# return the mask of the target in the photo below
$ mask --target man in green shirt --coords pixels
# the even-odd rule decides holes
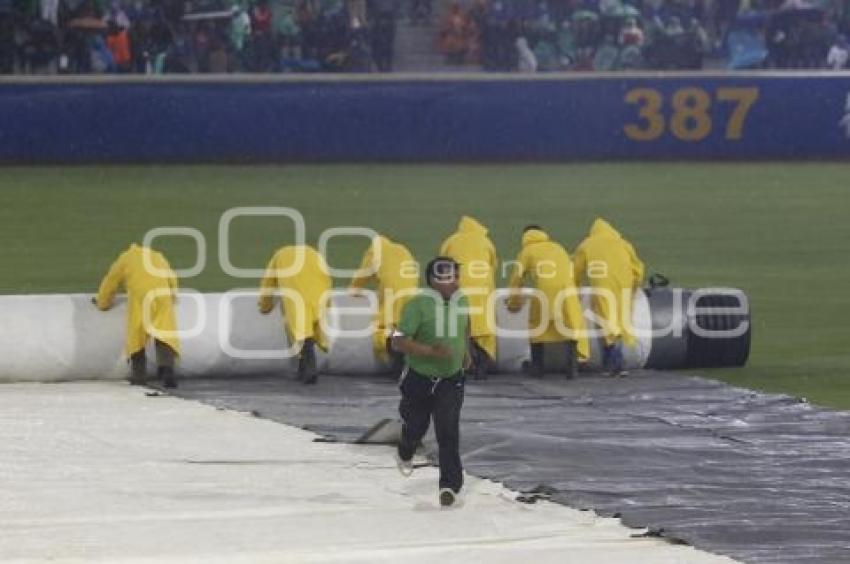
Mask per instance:
[[[439,499],[442,506],[452,505],[463,484],[463,472],[459,451],[459,426],[465,380],[463,369],[468,363],[469,318],[467,298],[458,290],[458,265],[449,257],[437,257],[426,265],[425,276],[429,288],[410,299],[404,308],[392,344],[394,349],[404,354],[406,363],[400,382],[401,399],[399,409],[402,420],[402,430],[397,452],[398,466],[403,475],[410,476],[413,468],[411,460],[417,445],[425,434],[433,417],[439,453],[440,487]]]

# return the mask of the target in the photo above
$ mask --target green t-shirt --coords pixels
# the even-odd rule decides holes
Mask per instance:
[[[428,292],[422,292],[412,298],[404,307],[398,329],[404,336],[419,342],[431,345],[443,343],[452,350],[452,357],[445,359],[406,355],[407,361],[411,369],[420,374],[431,377],[451,377],[461,371],[466,350],[467,328],[469,323],[467,298],[461,294],[448,302],[438,295]]]

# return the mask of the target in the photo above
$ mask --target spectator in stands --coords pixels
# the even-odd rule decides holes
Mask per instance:
[[[805,9],[783,9],[772,13],[768,19],[766,34],[766,42],[769,53],[768,65],[779,68],[822,68],[837,31],[834,24],[826,19],[826,12],[810,7]]]
[[[567,69],[573,67],[577,59],[577,50],[573,33],[570,19],[566,19],[562,22],[557,34],[557,47],[559,58],[559,63],[561,67]]]
[[[619,49],[613,36],[606,35],[601,46],[598,47],[594,56],[593,66],[593,70],[606,72],[616,70],[619,56]]]
[[[300,43],[302,60],[317,67],[319,66],[317,20],[319,12],[318,0],[297,0],[295,12],[295,21],[300,31]]]
[[[767,65],[779,68],[787,68],[790,66],[792,49],[790,43],[789,36],[785,29],[775,26],[771,21],[766,30],[766,45],[768,52]]]
[[[226,48],[224,42],[218,34],[214,34],[211,39],[209,57],[209,72],[217,74],[223,74],[231,71],[229,56]]]
[[[366,26],[370,23],[367,18],[367,4],[366,0],[346,0],[346,8],[349,19],[349,26],[353,28],[356,21],[358,26]]]
[[[458,65],[463,64],[469,48],[469,44],[472,33],[471,29],[472,24],[457,1],[453,1],[446,16],[441,23],[439,34],[439,48],[446,58],[446,63]]]
[[[55,63],[58,52],[57,29],[50,21],[41,19],[33,18],[26,29],[22,46],[22,50],[24,66],[27,72],[37,74],[51,73],[56,71]]]
[[[546,2],[539,2],[532,13],[534,17],[523,24],[525,34],[536,61],[538,71],[551,71],[559,68],[555,29],[556,25],[551,12]]]
[[[704,56],[709,52],[711,47],[707,32],[703,27],[699,19],[694,17],[690,20],[687,32],[688,36],[688,40],[686,53],[689,58],[685,66],[686,69],[697,70],[702,69]]]
[[[518,65],[519,72],[524,73],[532,73],[537,72],[537,60],[532,50],[529,48],[528,41],[525,36],[519,36],[516,40],[516,45]]]
[[[154,19],[142,9],[127,12],[131,22],[131,26],[129,30],[129,43],[131,51],[132,67],[132,72],[143,74],[152,74],[153,60],[158,49],[155,40],[154,27]]]
[[[593,70],[594,58],[602,39],[600,36],[601,30],[598,17],[594,17],[584,16],[579,19],[575,13],[573,19],[575,43],[576,45],[576,59],[574,65],[574,70],[587,71]]]
[[[278,66],[275,46],[272,36],[272,27],[273,15],[268,0],[259,0],[251,11],[251,26],[250,45],[251,51],[250,70],[257,72],[267,72]]]
[[[316,34],[317,54],[323,70],[334,72],[344,71],[349,67],[350,53],[352,46],[352,37],[348,25],[348,20],[343,10],[334,8],[328,11],[322,11],[316,22]]]
[[[114,23],[116,27],[127,30],[131,27],[131,22],[126,12],[122,8],[120,2],[117,0],[113,0],[108,11],[105,16],[108,25],[110,23]]]
[[[170,25],[161,12],[157,11],[149,21],[149,27],[145,28],[150,49],[149,56],[151,60],[155,60],[162,54],[167,52],[175,40],[175,34]]]
[[[350,34],[350,41],[347,56],[348,58],[346,70],[359,73],[372,72],[373,68],[373,62],[368,32],[365,28],[361,26],[359,21],[355,19],[353,27]]]
[[[681,20],[676,16],[671,16],[668,20],[665,30],[666,34],[670,37],[675,38],[681,36],[685,31],[681,23]]]
[[[116,292],[123,287],[127,295],[127,312],[125,352],[131,363],[130,383],[136,385],[145,384],[146,366],[145,348],[148,338],[154,338],[159,376],[164,386],[171,388],[178,386],[173,370],[174,360],[179,354],[180,344],[176,335],[177,327],[174,309],[178,286],[176,277],[164,255],[147,247],[133,244],[120,255],[112,265],[100,285],[97,296],[91,300],[102,312],[111,309]]]
[[[272,256],[260,285],[259,310],[264,315],[269,313],[275,308],[276,292],[281,292],[280,298],[286,334],[291,347],[298,351],[299,359],[297,379],[304,384],[316,384],[318,376],[315,346],[328,351],[328,343],[321,321],[325,314],[331,286],[331,281],[325,259],[313,248],[307,245],[282,247]]]
[[[119,27],[117,20],[109,20],[109,25],[106,40],[106,45],[111,53],[114,71],[122,73],[130,72],[132,62],[129,36],[128,29]]]
[[[504,0],[493,0],[489,7],[484,24],[482,40],[482,63],[485,70],[506,71],[515,68],[517,59],[514,32],[511,22],[511,16]]]
[[[538,71],[555,71],[560,69],[560,62],[557,47],[557,37],[553,29],[542,29],[538,31],[537,38],[533,51],[538,64]]]
[[[619,44],[624,47],[629,46],[635,46],[639,48],[643,46],[645,39],[643,31],[637,24],[636,18],[626,18],[619,32]]]
[[[838,35],[835,42],[831,47],[826,58],[826,63],[827,67],[833,70],[841,70],[846,68],[848,60],[850,57],[850,49],[846,37],[843,35]]]
[[[67,28],[65,32],[63,43],[64,52],[68,58],[68,72],[80,74],[90,72],[90,40],[89,35],[85,31],[74,28]]]
[[[284,61],[295,61],[301,59],[301,33],[296,20],[296,15],[291,6],[286,5],[279,8],[277,17],[275,21],[275,27],[280,55]]]
[[[192,51],[195,62],[195,71],[202,73],[206,73],[210,72],[210,44],[212,40],[212,30],[207,22],[197,22],[193,28],[191,35],[192,43]]]
[[[800,38],[801,48],[801,66],[804,68],[821,68],[833,42],[836,34],[822,13],[820,17],[811,19],[804,21],[801,25],[801,34]]]
[[[718,46],[724,43],[730,27],[735,21],[740,10],[741,6],[741,0],[715,0],[714,25],[716,32]]]
[[[15,68],[15,17],[13,0],[0,0],[0,74],[10,74],[14,72]]]
[[[251,17],[240,5],[234,5],[233,15],[231,19],[229,34],[231,46],[241,69],[245,67],[245,53],[248,40],[251,34]]]
[[[191,72],[189,62],[189,50],[186,38],[179,34],[175,40],[162,55],[160,68],[160,72],[166,74],[186,74]]]
[[[485,27],[487,12],[487,0],[473,0],[472,5],[467,14],[468,19],[470,23],[470,32],[469,47],[467,57],[467,61],[471,63],[482,64],[482,56],[483,32]]]
[[[399,0],[370,0],[369,11],[372,24],[372,51],[377,69],[381,72],[388,72],[392,70],[394,57],[394,47],[396,31],[396,24],[399,8]]]

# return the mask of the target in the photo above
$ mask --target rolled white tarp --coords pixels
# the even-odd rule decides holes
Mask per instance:
[[[102,313],[91,302],[91,295],[77,294],[0,296],[0,381],[55,381],[81,379],[115,379],[127,377],[127,361],[123,351],[125,331],[125,300],[120,296],[111,310]],[[177,369],[181,376],[230,375],[294,372],[297,363],[287,351],[288,345],[279,308],[267,316],[257,312],[256,290],[233,291],[225,293],[202,293],[184,290],[179,293],[176,314],[182,350]],[[374,301],[338,293],[333,297],[325,320],[331,336],[330,354],[319,353],[319,370],[331,374],[375,374],[387,369],[374,358],[370,327],[374,314]],[[497,339],[497,367],[500,372],[519,372],[523,361],[530,357],[526,335],[528,306],[514,314],[507,311],[501,300],[496,300],[496,324],[502,334]],[[637,291],[634,298],[633,324],[637,330],[650,328],[649,305],[643,291]],[[627,368],[641,367],[650,353],[651,338],[641,335],[636,348],[625,351]],[[602,343],[595,337],[591,342],[592,364],[599,364]],[[149,372],[156,366],[153,346],[148,344]]]

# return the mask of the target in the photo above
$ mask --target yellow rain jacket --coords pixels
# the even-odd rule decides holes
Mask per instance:
[[[457,231],[444,241],[440,249],[440,255],[448,256],[461,265],[459,285],[467,296],[470,308],[471,336],[475,341],[493,360],[496,356],[495,317],[494,307],[487,309],[488,299],[495,288],[494,276],[498,261],[495,248],[488,236],[488,230],[476,220],[467,216],[462,216],[458,225]]]
[[[394,242],[383,236],[377,236],[363,256],[358,274],[351,280],[350,287],[354,291],[363,288],[370,282],[375,282],[378,299],[378,308],[375,318],[376,327],[373,336],[373,347],[376,356],[385,363],[388,359],[386,339],[390,337],[394,327],[400,320],[403,307],[416,292],[418,287],[418,265],[410,252],[404,245]],[[387,310],[388,300],[392,310]]]
[[[127,294],[127,307],[125,353],[129,356],[145,348],[146,339],[151,336],[168,345],[175,353],[179,355],[179,341],[176,335],[177,328],[174,311],[174,301],[178,285],[175,275],[165,257],[160,253],[134,243],[117,258],[102,281],[96,299],[97,307],[101,310],[111,309],[116,292],[123,287]],[[148,315],[146,320],[143,311],[145,304],[145,296],[152,292],[148,300]],[[151,269],[145,267],[145,256]]]
[[[281,296],[282,308],[287,335],[292,344],[301,343],[308,338],[313,338],[321,349],[328,351],[327,338],[321,328],[320,321],[324,315],[329,297],[328,292],[331,288],[331,281],[324,258],[313,248],[307,245],[282,247],[274,254],[268,264],[265,275],[261,282],[258,306],[261,313],[269,313],[275,306],[275,290],[287,292]],[[298,264],[297,258],[299,253],[303,253],[303,262],[296,272],[289,273],[284,271]],[[301,307],[296,303],[300,297]],[[288,295],[289,291],[296,295]]]
[[[571,261],[565,249],[559,244],[550,240],[548,235],[541,230],[533,229],[524,233],[522,239],[522,248],[516,260],[517,264],[509,283],[509,289],[518,290],[521,286],[525,277],[529,277],[538,290],[545,296],[545,300],[532,297],[529,315],[529,328],[536,328],[543,322],[543,307],[548,308],[548,325],[543,333],[530,339],[532,343],[539,343],[575,340],[578,359],[583,361],[589,359],[589,347],[581,305],[574,283]],[[510,309],[517,309],[521,306],[523,298],[519,293],[512,293],[508,304]],[[561,325],[575,333],[566,335],[559,331],[555,320],[561,320]],[[558,307],[558,294],[564,291],[568,292],[565,299],[560,300],[561,307]]]
[[[632,302],[634,290],[640,286],[644,275],[644,266],[637,256],[633,246],[626,240],[605,220],[597,218],[592,225],[588,237],[579,245],[574,254],[575,280],[578,286],[583,282],[596,290],[610,293],[607,299],[604,294],[594,294],[591,301],[593,311],[604,324],[603,328],[606,344],[611,345],[621,336],[625,345],[632,347],[635,343],[631,322]]]

